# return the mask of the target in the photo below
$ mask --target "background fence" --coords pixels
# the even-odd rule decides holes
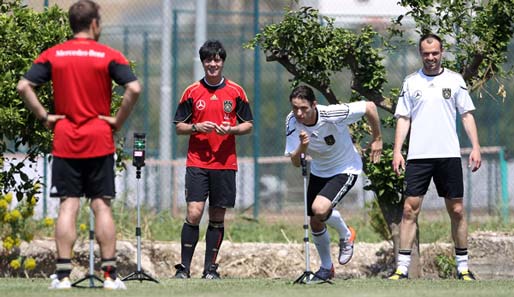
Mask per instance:
[[[378,30],[383,30],[391,18],[402,12],[396,5],[396,0],[294,1],[255,0],[251,1],[161,0],[96,0],[101,5],[103,32],[100,41],[119,50],[135,63],[136,72],[144,88],[135,111],[120,134],[126,138],[127,151],[130,155],[133,132],[145,132],[147,136],[147,164],[143,169],[141,180],[136,180],[135,169],[130,167],[117,178],[118,197],[130,205],[135,204],[135,186],[140,185],[143,205],[157,211],[170,209],[173,216],[183,216],[184,196],[184,159],[187,148],[187,137],[177,137],[172,121],[176,105],[184,89],[199,78],[198,44],[204,43],[196,36],[221,40],[228,52],[224,75],[244,87],[251,102],[255,120],[254,134],[238,137],[239,172],[237,177],[238,197],[236,212],[250,215],[256,218],[266,213],[280,214],[285,219],[303,208],[302,181],[300,170],[290,165],[288,159],[282,157],[285,139],[284,130],[285,117],[289,111],[290,74],[277,63],[267,63],[262,53],[242,48],[264,25],[281,21],[285,7],[294,8],[303,5],[315,6],[323,13],[336,18],[336,25],[348,28],[358,28],[365,24],[371,24]],[[474,174],[464,173],[466,204],[471,217],[484,213],[505,218],[514,204],[509,199],[514,192],[514,184],[509,182],[508,176],[514,176],[514,165],[509,154],[513,149],[512,128],[508,124],[514,108],[513,102],[490,98],[482,99],[473,94],[477,110],[475,114],[482,146],[492,148],[485,151],[483,168]],[[385,60],[388,82],[385,89],[401,86],[403,77],[421,67],[416,47],[410,46],[387,55]],[[361,177],[358,183],[341,204],[342,213],[353,213],[364,209],[364,202],[373,198],[373,194],[361,190],[366,178]],[[334,92],[344,101],[350,96],[350,74],[344,71],[333,77]],[[26,4],[38,11],[54,4],[66,10],[72,1],[26,0]],[[56,201],[48,200],[45,190],[38,210],[40,214],[55,215]],[[431,190],[423,207],[444,211],[444,205]],[[37,170],[48,182],[50,174],[47,163],[40,159]],[[385,131],[385,142],[392,142],[392,131]],[[514,82],[506,85],[508,94],[514,94]],[[493,83],[486,89],[494,96],[497,86]],[[513,44],[508,52],[509,61],[514,61]],[[466,148],[468,142],[464,132],[460,143]],[[319,98],[322,104],[327,103],[323,98]]]

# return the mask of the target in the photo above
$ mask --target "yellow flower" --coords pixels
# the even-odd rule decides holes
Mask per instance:
[[[3,220],[5,223],[9,223],[11,220],[11,215],[10,213],[6,213],[3,218]]]
[[[12,199],[12,193],[11,192],[7,193],[4,197],[4,199],[8,202],[6,203],[11,203]]]
[[[53,218],[47,217],[46,217],[43,222],[45,223],[43,224],[47,227],[51,227],[54,225],[54,221]]]
[[[12,249],[12,245],[11,243],[3,242],[3,246],[6,251],[8,252]]]
[[[33,188],[35,191],[39,191],[41,188],[41,184],[37,182],[36,182],[33,187]]]
[[[37,201],[37,198],[34,196],[32,196],[29,200],[29,204],[32,206],[36,205]]]
[[[19,260],[15,259],[11,261],[9,265],[11,266],[9,267],[11,267],[16,270],[16,269],[20,268],[21,265]]]
[[[9,205],[7,201],[4,199],[0,199],[0,211],[3,210],[4,210],[4,211],[8,209]]]
[[[24,266],[25,270],[33,270],[36,266],[36,262],[34,258],[26,258],[24,262]]]
[[[12,248],[14,244],[14,241],[11,236],[6,236],[3,240],[3,247],[9,252]]]
[[[15,238],[14,242],[14,246],[19,247],[21,244],[21,239],[19,238]]]
[[[22,219],[22,216],[19,210],[15,209],[16,210],[11,211],[11,216],[10,221],[14,222],[20,219],[21,217]]]
[[[83,223],[79,225],[80,232],[81,231],[86,231],[87,229],[87,228],[86,224]]]

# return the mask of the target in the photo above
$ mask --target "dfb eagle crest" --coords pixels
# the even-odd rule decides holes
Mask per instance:
[[[232,101],[226,100],[225,100],[223,104],[224,110],[226,113],[230,113],[231,112],[233,108],[233,104]]]
[[[443,88],[442,90],[442,94],[444,99],[450,99],[451,97],[451,89],[449,88]]]

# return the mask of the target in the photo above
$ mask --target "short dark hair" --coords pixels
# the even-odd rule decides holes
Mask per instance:
[[[100,16],[99,12],[100,6],[96,3],[90,0],[79,0],[70,7],[68,14],[71,30],[72,28],[73,33],[77,33],[88,30],[94,18],[98,20],[96,21],[100,21]]]
[[[312,104],[316,99],[313,91],[310,87],[305,85],[301,85],[294,88],[291,93],[289,97],[289,101],[293,101],[291,100],[295,98],[303,99],[308,101]]]
[[[418,44],[418,48],[421,49],[421,43],[426,40],[429,39],[433,39],[437,40],[440,44],[440,49],[444,48],[443,47],[443,43],[441,38],[437,35],[433,33],[428,33],[423,35],[422,35],[420,39]]]
[[[217,40],[207,40],[201,47],[199,50],[200,60],[203,61],[206,59],[210,59],[214,58],[218,55],[224,62],[227,54],[221,42]]]

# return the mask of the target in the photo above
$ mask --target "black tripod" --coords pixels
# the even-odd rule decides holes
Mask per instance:
[[[137,215],[136,237],[137,239],[137,270],[131,273],[121,280],[126,281],[139,280],[140,282],[145,281],[152,281],[158,283],[158,281],[143,271],[141,267],[141,235],[140,202],[140,188],[141,168],[145,165],[144,161],[145,155],[145,133],[134,133],[133,165],[136,167],[136,172],[137,186],[136,193]]]
[[[309,230],[308,219],[307,206],[308,208],[307,201],[307,163],[305,158],[305,154],[302,153],[300,157],[301,169],[302,169],[303,183],[304,208],[304,223],[303,227],[304,231],[305,257],[305,266],[306,268],[302,275],[295,280],[292,284],[310,284],[312,279],[315,275],[310,268],[310,260],[309,237]],[[316,282],[319,283],[331,283],[331,280],[325,280],[322,282]]]
[[[90,211],[89,220],[89,274],[78,280],[72,284],[73,287],[82,288],[103,288],[103,281],[99,277],[94,274],[94,218],[93,211],[90,206],[89,213]],[[89,281],[89,286],[84,286],[78,285],[85,281]],[[101,284],[99,285],[95,285],[95,280]]]

